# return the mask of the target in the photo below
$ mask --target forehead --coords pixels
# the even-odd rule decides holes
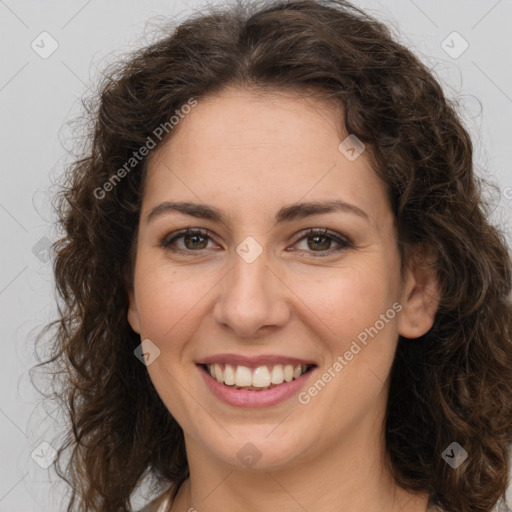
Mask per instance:
[[[276,210],[284,203],[293,203],[303,199],[309,201],[341,199],[355,204],[374,218],[384,215],[388,207],[385,186],[373,171],[365,154],[351,160],[339,148],[340,144],[349,134],[343,129],[343,110],[318,99],[290,93],[258,95],[246,91],[228,90],[198,102],[173,130],[167,142],[150,155],[144,201],[153,203],[177,199],[203,202],[237,210],[239,214],[265,209]]]

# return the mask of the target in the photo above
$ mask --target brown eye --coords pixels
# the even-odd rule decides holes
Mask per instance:
[[[204,250],[208,248],[208,243],[211,239],[206,231],[189,228],[167,236],[162,241],[160,245],[166,249],[178,252],[191,252]],[[183,244],[177,242],[183,239]]]
[[[181,237],[178,238],[183,238],[184,242],[185,245],[187,249],[202,249],[206,248],[207,244],[207,241],[205,245],[204,241],[207,240],[205,236],[199,235],[185,235]]]
[[[323,256],[327,256],[347,249],[353,247],[353,245],[349,240],[334,232],[329,231],[326,228],[322,229],[314,228],[316,229],[309,229],[297,242],[307,241],[307,246],[304,250],[300,248],[296,250],[312,253],[317,253],[312,257]],[[337,245],[338,247],[331,248],[333,243]]]
[[[333,240],[329,237],[325,236],[315,236],[313,237],[308,237],[307,239],[308,241],[308,247],[311,249],[315,249],[326,250],[330,249],[331,244]],[[311,240],[313,242],[309,243]]]

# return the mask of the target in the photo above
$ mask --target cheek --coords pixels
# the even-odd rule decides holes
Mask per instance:
[[[338,387],[348,390],[353,398],[368,391],[372,396],[381,389],[388,376],[394,357],[398,336],[396,319],[398,315],[397,290],[394,267],[389,268],[390,263],[375,257],[371,263],[369,258],[366,264],[350,265],[343,269],[338,269],[325,279],[304,279],[296,290],[298,296],[305,297],[304,315],[310,320],[310,326],[321,341],[328,355],[324,361],[327,368],[339,361],[333,373],[340,377],[335,379],[336,383],[331,388],[332,393]],[[333,402],[340,399],[333,395]],[[362,395],[359,399],[364,402]]]
[[[141,257],[140,271],[135,274],[135,287],[137,299],[137,306],[141,323],[141,336],[156,340],[160,343],[165,343],[165,339],[180,339],[179,333],[183,335],[194,330],[197,326],[202,303],[207,301],[208,292],[213,289],[218,279],[211,273],[173,267],[165,264],[145,265]]]
[[[344,339],[355,336],[364,329],[375,324],[379,319],[381,314],[385,314],[392,306],[397,297],[393,283],[394,273],[385,268],[385,262],[370,262],[364,265],[351,265],[341,269],[335,269],[322,279],[302,278],[294,283],[294,291],[311,311],[310,316],[314,314],[328,327],[333,331],[332,333]]]

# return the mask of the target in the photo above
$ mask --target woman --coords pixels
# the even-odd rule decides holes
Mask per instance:
[[[69,184],[61,194],[60,215],[65,234],[56,246],[55,274],[62,305],[52,362],[61,368],[61,394],[70,414],[71,428],[58,456],[72,449],[69,468],[58,472],[74,486],[68,510],[131,511],[130,496],[146,476],[153,479],[156,497],[143,511],[297,510],[318,511],[490,511],[501,504],[507,486],[512,427],[511,263],[502,234],[490,224],[473,168],[471,140],[429,69],[390,36],[387,28],[347,2],[305,0],[219,9],[188,19],[166,38],[142,50],[112,71],[101,85],[90,150],[69,168]]]

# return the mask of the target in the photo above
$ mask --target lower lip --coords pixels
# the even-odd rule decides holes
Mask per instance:
[[[232,406],[249,408],[271,406],[280,403],[298,393],[309,379],[316,368],[310,370],[297,379],[290,382],[285,382],[271,389],[258,391],[254,390],[240,390],[235,388],[231,388],[219,382],[208,374],[203,366],[197,365],[198,368],[211,392],[220,400]]]

